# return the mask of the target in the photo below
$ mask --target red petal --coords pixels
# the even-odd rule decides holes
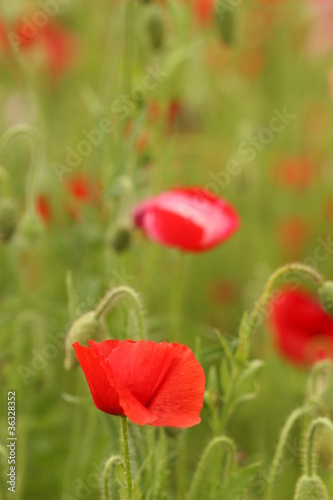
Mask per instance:
[[[283,290],[274,300],[272,316],[272,323],[277,344],[282,354],[295,363],[310,364],[314,362],[318,356],[318,350],[327,350],[327,354],[331,355],[332,351],[331,345],[333,341],[333,318],[323,310],[318,300],[307,293],[303,291]]]
[[[149,409],[155,414],[157,418],[153,425],[158,426],[171,426],[184,428],[200,423],[200,413],[203,403],[203,398],[205,387],[205,377],[203,369],[194,356],[192,352],[187,346],[179,344],[170,344],[173,346],[175,357],[166,377],[160,387],[156,396],[149,405]]]
[[[140,425],[144,425],[152,422],[154,418],[150,411],[145,408],[120,382],[114,378],[104,356],[102,355],[97,343],[90,341],[89,348],[82,346],[77,342],[73,344],[78,360],[85,375],[95,406],[99,409],[109,414],[116,415],[128,416],[131,421]]]

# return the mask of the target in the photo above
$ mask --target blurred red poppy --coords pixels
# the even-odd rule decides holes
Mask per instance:
[[[36,199],[35,204],[36,210],[39,215],[45,223],[47,223],[51,221],[52,217],[52,213],[50,204],[47,196],[43,194],[40,194]]]
[[[215,5],[213,0],[195,0],[194,5],[194,14],[199,23],[203,25],[207,24],[211,22],[213,18]]]
[[[284,289],[275,298],[273,302],[273,309],[271,317],[271,321],[277,346],[282,355],[294,363],[301,365],[310,365],[321,359],[328,357],[333,359],[333,318],[323,310],[318,300],[308,293],[302,290],[298,290]]]
[[[94,196],[94,189],[91,183],[91,180],[87,177],[83,175],[77,175],[72,177],[68,180],[67,185],[68,191],[74,199],[85,203],[89,203],[93,200]]]
[[[282,248],[285,253],[294,258],[301,257],[302,251],[305,245],[309,239],[311,234],[310,227],[309,223],[301,218],[296,216],[292,217],[289,217],[279,221],[277,229],[279,240]]]
[[[158,343],[150,341],[130,341],[109,340],[99,343],[89,340],[89,347],[82,346],[77,342],[73,344],[79,362],[87,380],[95,406],[102,411],[113,415],[126,416],[133,422],[140,425],[167,426],[184,428],[199,424],[205,386],[205,377],[203,369],[187,346],[180,344],[162,342]]]
[[[168,132],[172,131],[177,120],[177,119],[182,111],[183,110],[183,106],[181,102],[177,100],[171,100],[169,104],[167,110],[167,128]]]
[[[199,252],[211,249],[221,243],[228,238],[238,229],[240,222],[237,212],[228,202],[199,187],[189,187],[170,190],[148,199],[137,205],[134,212],[135,224],[142,229],[147,236],[152,240],[167,246],[177,247],[185,251]]]
[[[37,48],[42,51],[45,61],[53,75],[57,76],[64,72],[71,64],[73,60],[74,50],[74,40],[72,34],[62,26],[49,20],[46,25],[42,27],[33,26],[33,24],[29,27],[26,20],[25,23],[19,22],[16,27],[15,32],[18,37],[17,43],[19,49],[30,49]]]
[[[331,0],[308,0],[308,7],[309,19],[311,24],[307,42],[307,51],[314,56],[330,54],[333,47],[333,4]]]
[[[329,91],[332,102],[333,100],[333,68],[332,68],[329,73]]]
[[[315,177],[316,172],[313,164],[304,156],[295,157],[285,158],[276,165],[275,170],[275,178],[278,183],[284,186],[302,189],[306,189],[310,187]]]

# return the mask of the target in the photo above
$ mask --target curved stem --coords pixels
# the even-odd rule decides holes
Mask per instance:
[[[275,286],[277,280],[282,276],[291,272],[301,274],[313,281],[316,285],[320,286],[324,283],[324,279],[321,274],[311,267],[300,263],[290,263],[278,268],[269,278],[266,284],[263,292],[254,306],[252,312],[244,317],[241,323],[239,335],[241,341],[238,352],[238,356],[246,359],[248,354],[249,340],[260,316],[260,314],[268,301]]]
[[[310,426],[307,436],[305,454],[305,471],[306,475],[311,476],[316,475],[316,459],[314,451],[315,435],[318,426],[322,425],[331,431],[332,437],[333,439],[333,425],[331,421],[327,418],[323,417],[319,417],[314,420]]]
[[[226,444],[228,448],[228,459],[225,474],[229,473],[232,469],[235,462],[236,448],[234,443],[231,439],[226,436],[221,436],[213,439],[207,446],[201,458],[191,483],[191,485],[186,497],[186,500],[195,500],[197,497],[198,488],[203,475],[206,463],[211,452],[218,444]]]
[[[101,300],[95,309],[96,319],[103,319],[106,315],[113,307],[118,300],[123,296],[127,297],[131,299],[135,309],[137,317],[139,334],[140,339],[142,340],[145,338],[144,319],[144,312],[142,304],[140,298],[139,294],[134,290],[127,286],[123,285],[116,288],[109,290]]]
[[[278,469],[280,465],[285,445],[289,434],[295,422],[301,417],[308,413],[313,409],[309,406],[304,406],[294,410],[287,420],[281,432],[277,447],[270,470],[269,475],[267,481],[267,488],[265,498],[267,500],[271,498],[272,491],[272,487],[277,474]]]
[[[26,184],[26,202],[27,210],[32,211],[34,207],[35,192],[34,191],[36,173],[42,161],[44,151],[44,147],[41,135],[37,129],[30,125],[26,124],[18,124],[10,128],[4,133],[0,139],[0,152],[1,154],[8,144],[16,137],[20,135],[24,135],[30,138],[32,142],[31,153],[31,159]]]
[[[129,454],[128,439],[127,425],[127,421],[126,417],[121,417],[122,439],[123,445],[123,449],[125,465],[125,469],[127,481],[127,491],[128,497],[127,495],[128,500],[133,500],[132,478],[131,474]]]
[[[330,375],[331,375],[333,379],[333,364],[332,360],[326,359],[316,363],[313,367],[309,376],[308,383],[308,391],[310,395],[312,395],[316,393],[316,385],[318,377],[320,376],[322,372],[326,371],[325,376],[326,374],[326,378]]]
[[[111,496],[108,492],[108,474],[112,466],[116,464],[117,462],[122,463],[122,459],[121,456],[117,455],[112,455],[114,456],[109,457],[105,464],[102,474],[102,500],[108,500],[112,497]]]

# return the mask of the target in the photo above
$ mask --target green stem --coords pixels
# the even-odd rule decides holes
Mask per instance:
[[[112,309],[117,301],[122,297],[127,297],[131,299],[135,309],[137,317],[139,334],[140,339],[142,340],[145,338],[144,317],[144,311],[139,294],[131,288],[125,285],[120,286],[112,289],[107,292],[95,309],[96,319],[103,319],[108,312]]]
[[[263,309],[270,298],[273,290],[276,284],[276,281],[284,275],[291,273],[302,274],[311,280],[317,285],[319,286],[324,283],[324,279],[321,274],[311,267],[300,263],[290,263],[292,264],[287,264],[277,269],[269,278],[265,286],[263,293],[255,304],[251,313],[243,317],[241,324],[239,333],[240,343],[238,350],[237,357],[241,359],[247,359],[249,347],[249,341],[253,332],[257,325],[258,320]]]
[[[318,426],[322,425],[329,429],[331,433],[333,439],[333,426],[332,422],[328,419],[324,417],[319,417],[314,420],[310,426],[307,436],[305,454],[305,475],[312,476],[316,474],[316,458],[314,450],[315,438],[316,431]]]
[[[177,260],[175,273],[176,273],[174,282],[172,290],[171,313],[171,328],[172,330],[171,335],[175,342],[180,342],[180,335],[182,312],[182,304],[184,293],[185,284],[186,262],[186,254],[183,252],[178,252],[177,256]]]
[[[41,135],[40,135],[39,131],[30,125],[26,124],[18,124],[10,128],[4,133],[0,139],[0,152],[1,154],[8,144],[15,138],[20,135],[24,135],[31,139],[32,143],[31,152],[31,159],[26,182],[26,205],[28,211],[34,211],[35,189],[36,174],[42,162],[44,151],[44,147]]]
[[[273,484],[276,477],[278,469],[280,465],[285,445],[290,432],[295,422],[301,417],[308,413],[313,409],[309,406],[303,406],[294,410],[287,420],[281,432],[277,447],[270,470],[269,475],[267,482],[267,488],[265,498],[267,500],[271,498]]]
[[[108,476],[109,472],[113,465],[115,465],[117,462],[121,464],[122,460],[121,456],[117,455],[112,455],[114,456],[109,457],[105,464],[102,475],[102,500],[109,500],[111,497],[110,491],[108,495]]]
[[[210,454],[215,447],[220,444],[224,444],[227,445],[228,451],[228,458],[225,473],[226,476],[231,471],[233,466],[235,462],[236,450],[234,442],[226,436],[221,436],[213,439],[211,441],[207,446],[202,456],[198,465],[195,473],[189,490],[186,497],[186,500],[194,500],[199,497],[197,495],[200,484],[205,471],[205,467],[207,463]]]
[[[122,439],[123,445],[123,449],[125,465],[125,469],[127,481],[127,486],[128,500],[133,500],[132,481],[132,479],[130,465],[130,464],[128,441],[127,421],[126,417],[121,417]]]

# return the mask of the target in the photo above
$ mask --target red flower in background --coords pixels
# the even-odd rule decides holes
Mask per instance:
[[[78,201],[90,204],[94,198],[94,188],[92,185],[91,180],[87,177],[83,175],[78,175],[70,178],[67,183],[67,188],[72,197]]]
[[[167,126],[168,132],[172,131],[177,120],[177,119],[182,111],[183,110],[183,106],[181,102],[177,100],[171,100],[169,104],[167,110]]]
[[[140,425],[168,426],[184,428],[199,424],[205,386],[205,377],[203,369],[187,346],[180,344],[162,342],[158,343],[150,341],[130,341],[109,340],[99,343],[89,340],[89,347],[82,346],[77,342],[73,344],[77,358],[86,377],[95,406],[102,411],[113,415],[126,416],[133,422]]]
[[[15,31],[18,37],[18,49],[31,50],[35,48],[41,50],[44,56],[47,65],[53,75],[58,75],[64,72],[70,66],[73,61],[74,51],[74,40],[72,34],[64,27],[54,22],[48,21],[46,25],[40,28],[31,24],[31,28],[27,27],[27,21],[17,23]]]
[[[295,258],[301,255],[304,246],[309,239],[310,235],[309,223],[298,217],[289,217],[284,220],[280,221],[277,228],[279,240],[283,250],[288,254],[292,254]]]
[[[71,177],[67,180],[66,187],[71,199],[67,204],[67,209],[70,215],[74,219],[78,219],[81,213],[82,205],[90,205],[97,204],[100,199],[102,187],[103,186],[95,180],[82,173]]]
[[[52,217],[52,213],[50,204],[47,196],[43,194],[40,194],[36,199],[35,204],[36,210],[39,215],[41,218],[45,223],[49,223],[51,221]]]
[[[214,12],[214,0],[195,0],[194,5],[194,14],[196,18],[199,22],[200,24],[205,25],[211,22],[213,18]]]
[[[146,200],[136,206],[134,213],[135,223],[152,240],[167,246],[177,247],[185,251],[198,252],[208,250],[216,246],[228,238],[238,229],[240,222],[238,215],[233,207],[226,201],[211,194],[202,188],[191,187],[180,189],[173,189]]]
[[[276,344],[281,354],[294,363],[301,365],[310,365],[321,359],[328,357],[333,359],[333,318],[323,310],[318,300],[305,291],[295,291],[288,289],[281,291],[274,301],[271,319]]]
[[[315,169],[313,164],[304,156],[295,157],[287,158],[278,163],[275,168],[275,178],[278,183],[282,185],[287,187],[291,187],[301,189],[306,189],[310,187],[315,177]]]

